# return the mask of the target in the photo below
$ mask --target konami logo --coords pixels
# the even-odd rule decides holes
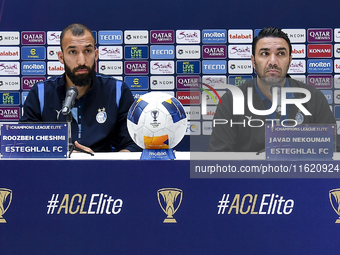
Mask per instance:
[[[200,91],[181,91],[176,93],[176,97],[182,104],[187,105],[199,105],[201,101],[201,95]]]
[[[312,44],[308,45],[308,57],[311,58],[331,58],[332,56],[332,45],[330,44]]]

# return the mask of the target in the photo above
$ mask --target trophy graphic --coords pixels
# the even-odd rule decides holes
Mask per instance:
[[[6,221],[3,217],[3,215],[7,210],[9,207],[11,203],[12,197],[12,191],[9,189],[4,188],[0,188],[0,223],[6,223]],[[9,199],[6,198],[9,196]]]
[[[157,192],[158,201],[163,211],[167,214],[167,218],[164,219],[163,223],[177,223],[177,222],[173,217],[173,216],[176,212],[180,206],[181,202],[182,202],[183,192],[182,190],[175,188],[162,188],[164,189],[159,189]],[[178,196],[180,196],[178,203],[178,204],[175,202]],[[160,198],[162,195],[164,203],[162,203]],[[176,203],[177,204],[176,207],[175,209],[175,204]]]
[[[340,188],[336,189],[333,189],[329,191],[329,196],[331,204],[336,213],[339,215],[339,218],[334,222],[336,223],[340,223],[340,192]],[[333,200],[332,198],[332,194],[334,198]],[[336,202],[336,205],[333,204],[335,204]],[[334,202],[335,199],[335,203]]]

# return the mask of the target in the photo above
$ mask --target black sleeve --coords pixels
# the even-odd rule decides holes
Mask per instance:
[[[221,99],[222,105],[219,103],[216,110],[214,117],[213,126],[213,130],[210,138],[209,147],[209,151],[234,151],[234,146],[236,142],[237,134],[235,128],[231,127],[229,122],[233,117],[233,106],[232,108],[233,103],[233,99],[230,91],[229,91],[223,95]],[[224,123],[226,124],[218,124],[216,123]],[[224,122],[228,120],[228,123]],[[215,122],[215,128],[214,125],[214,120]]]

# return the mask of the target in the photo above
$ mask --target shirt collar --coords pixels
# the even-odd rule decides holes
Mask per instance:
[[[266,100],[267,99],[262,93],[258,87],[257,83],[257,79],[255,77],[254,82],[256,95],[257,93],[260,97],[262,101]],[[290,92],[288,93],[286,93],[286,98],[295,98],[294,93]],[[284,87],[290,87],[289,81],[290,80],[286,78],[286,81]]]

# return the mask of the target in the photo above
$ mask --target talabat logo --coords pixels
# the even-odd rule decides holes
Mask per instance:
[[[165,44],[169,43],[170,44],[174,43],[175,39],[174,32],[173,30],[152,30],[150,31],[151,43],[154,44]]]
[[[20,48],[18,47],[0,47],[0,60],[19,60],[20,58]]]
[[[153,45],[151,46],[150,47],[150,58],[153,59],[173,59],[175,55],[174,54],[174,46],[172,45]]]
[[[251,30],[234,30],[232,29],[228,31],[228,42],[231,43],[252,43],[253,39],[253,31]]]
[[[295,58],[305,58],[306,56],[306,45],[304,44],[292,44],[292,57]]]
[[[64,73],[64,65],[58,61],[49,61],[47,64],[48,67],[47,68],[48,72],[47,70],[48,75],[60,75]]]
[[[334,72],[336,73],[340,73],[340,60],[334,60]]]
[[[202,33],[202,42],[205,43],[226,43],[226,30],[220,29],[222,30],[203,30]]]
[[[122,46],[99,46],[99,59],[106,60],[121,60],[123,57],[123,51]]]
[[[121,31],[100,31],[98,32],[99,44],[122,44],[123,42],[123,32]]]
[[[91,214],[98,215],[116,215],[120,213],[122,209],[123,205],[123,200],[119,198],[117,199],[110,195],[102,193],[98,194],[65,194],[59,197],[59,194],[53,194],[47,205],[47,214],[72,214],[70,215],[78,214],[82,214],[87,215]]]

